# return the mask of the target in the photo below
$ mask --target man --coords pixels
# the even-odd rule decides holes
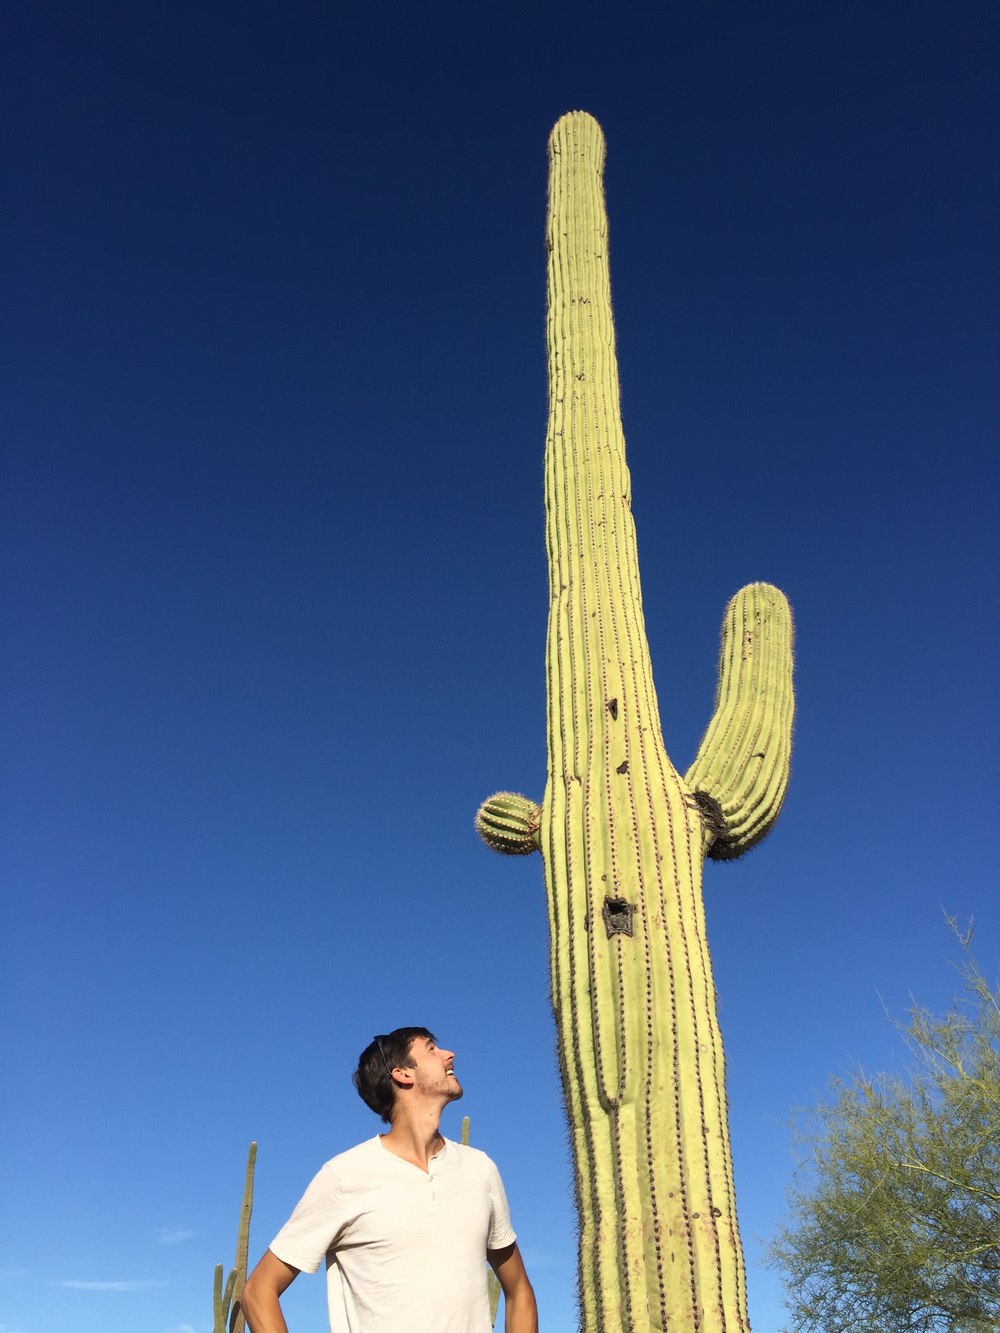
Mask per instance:
[[[499,1173],[483,1152],[444,1139],[438,1128],[443,1107],[462,1096],[452,1052],[440,1048],[426,1027],[405,1027],[375,1039],[361,1054],[353,1081],[365,1103],[390,1125],[389,1131],[331,1159],[321,1169],[247,1281],[240,1301],[251,1333],[287,1333],[279,1297],[301,1271],[315,1272],[325,1258],[331,1333],[490,1333],[485,1261],[491,1264],[505,1295],[505,1333],[538,1333],[535,1297],[518,1250]]]

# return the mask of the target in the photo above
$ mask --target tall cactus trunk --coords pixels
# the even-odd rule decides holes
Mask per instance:
[[[611,309],[607,225],[602,187],[603,139],[596,122],[582,114],[562,120],[552,135],[548,237],[550,422],[546,450],[546,501],[551,599],[547,647],[549,764],[541,827],[550,913],[552,976],[563,1078],[569,1094],[581,1219],[580,1252],[584,1329],[695,1327],[746,1328],[745,1276],[737,1228],[725,1109],[723,1061],[701,899],[703,821],[664,749],[643,618],[635,530],[631,510]]]
[[[478,820],[483,837],[501,851],[542,850],[548,894],[553,994],[560,1062],[576,1161],[581,1312],[583,1333],[660,1330],[721,1333],[747,1329],[746,1281],[737,1223],[724,1088],[724,1062],[706,934],[701,888],[703,857],[732,858],[763,836],[776,817],[786,786],[792,710],[790,613],[783,595],[769,585],[753,584],[733,598],[724,627],[716,714],[690,772],[682,780],[665,751],[645,631],[619,396],[603,185],[604,140],[598,124],[585,113],[572,113],[558,122],[550,139],[547,323],[550,397],[545,476],[550,602],[547,648],[548,704],[548,779],[541,811],[523,798],[502,794],[485,803]]]
[[[252,1212],[254,1175],[257,1149],[257,1143],[253,1142],[249,1145],[237,1238],[235,1264],[223,1286],[223,1265],[217,1265],[214,1274],[213,1307],[214,1316],[213,1333],[245,1333],[246,1324],[242,1309],[241,1298],[247,1275],[249,1244],[249,1231]]]

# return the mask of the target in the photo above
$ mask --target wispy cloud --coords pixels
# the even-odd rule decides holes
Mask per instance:
[[[197,1333],[194,1325],[185,1322],[174,1326],[166,1332],[168,1333]],[[1,1328],[0,1333],[4,1333]]]
[[[30,1275],[32,1270],[28,1268],[6,1268],[0,1270],[0,1280],[9,1280],[22,1278]],[[5,1333],[4,1327],[0,1324],[0,1333]]]
[[[167,1282],[156,1280],[133,1280],[96,1281],[92,1280],[56,1280],[54,1285],[64,1288],[105,1292],[135,1292],[167,1286]]]
[[[197,1234],[193,1230],[181,1228],[161,1228],[158,1234],[159,1243],[166,1245],[172,1245],[181,1243],[193,1238]]]

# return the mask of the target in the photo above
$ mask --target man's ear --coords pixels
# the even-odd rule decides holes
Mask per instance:
[[[395,1082],[404,1086],[409,1086],[413,1084],[415,1077],[415,1069],[400,1066],[392,1069],[391,1074]]]

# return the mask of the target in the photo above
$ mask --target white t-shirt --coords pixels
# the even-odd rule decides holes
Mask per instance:
[[[495,1164],[481,1151],[446,1140],[425,1172],[386,1149],[378,1136],[329,1160],[317,1174],[269,1249],[283,1262],[311,1274],[326,1259],[329,1315],[332,1333],[490,1333],[485,1251],[507,1247],[515,1241],[504,1189]]]

